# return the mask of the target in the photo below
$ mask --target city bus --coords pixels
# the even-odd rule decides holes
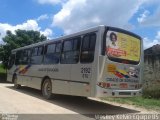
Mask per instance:
[[[18,89],[23,86],[26,86],[37,89],[42,91],[43,98],[49,99],[53,96],[57,94],[70,95],[74,96],[89,97],[129,97],[140,96],[142,93],[142,81],[143,49],[143,42],[140,36],[126,30],[118,28],[102,25],[96,27],[88,29],[75,33],[50,40],[45,41],[12,50],[11,55],[9,61],[8,68],[7,81],[14,83],[14,87]]]

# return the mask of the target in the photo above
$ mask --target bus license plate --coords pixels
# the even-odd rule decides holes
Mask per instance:
[[[120,88],[128,88],[128,84],[126,83],[121,83],[120,86]]]

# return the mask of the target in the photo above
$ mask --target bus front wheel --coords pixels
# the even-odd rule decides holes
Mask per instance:
[[[13,76],[14,88],[18,89],[22,86],[21,85],[17,83],[17,76]]]
[[[48,79],[45,79],[42,85],[42,94],[45,99],[51,99],[52,97],[52,85],[51,80],[47,78]]]

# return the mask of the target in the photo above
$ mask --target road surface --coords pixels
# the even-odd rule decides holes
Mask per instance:
[[[91,120],[95,119],[95,114],[118,115],[116,114],[136,114],[147,113],[151,113],[149,110],[149,112],[143,109],[136,108],[132,106],[128,106],[106,102],[106,103],[102,101],[89,98],[90,99],[87,99],[76,97],[57,95],[54,99],[50,100],[46,100],[42,98],[41,91],[26,87],[23,86],[21,89],[15,89],[13,88],[13,84],[4,83],[0,83],[0,111],[3,115],[12,114],[19,114],[18,119],[19,120],[33,120],[37,119],[40,120],[44,120],[56,118],[56,120],[62,120],[60,119],[70,120],[74,118],[74,120]]]

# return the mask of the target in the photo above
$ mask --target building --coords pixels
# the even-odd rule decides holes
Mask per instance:
[[[144,51],[144,80],[143,78],[144,82],[144,87],[147,87],[160,86],[160,45],[157,44],[157,45],[152,46],[152,47],[145,50]]]

